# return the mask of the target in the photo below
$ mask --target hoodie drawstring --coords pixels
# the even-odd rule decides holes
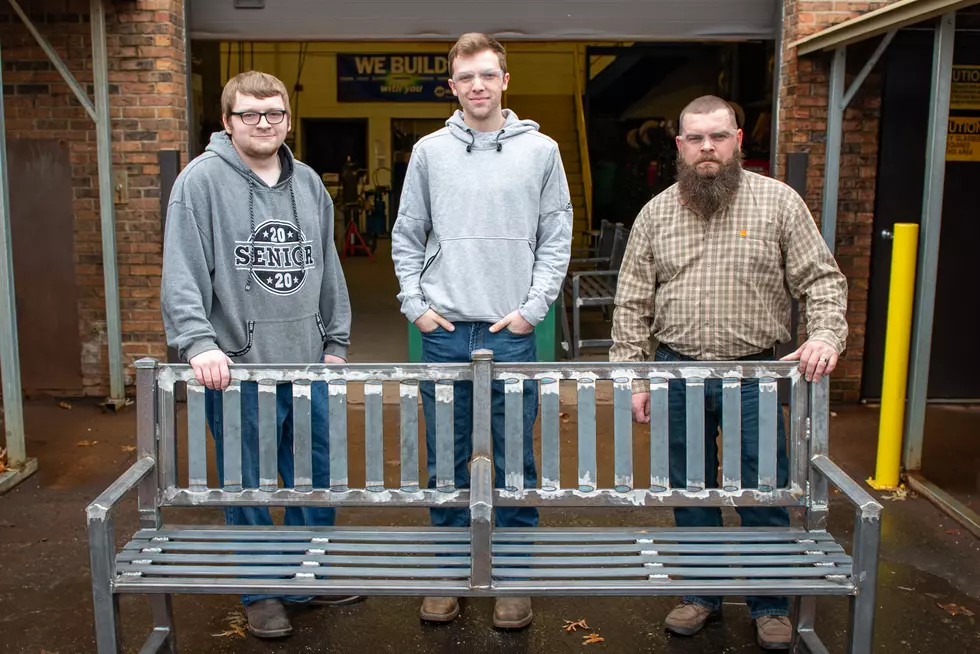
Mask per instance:
[[[471,153],[473,147],[475,143],[475,136],[471,129],[467,129],[466,131],[469,135],[471,140],[470,144],[467,145],[466,150],[467,153]]]
[[[249,239],[251,247],[249,253],[249,265],[245,287],[246,292],[250,291],[253,273],[254,251],[255,231],[254,208],[254,184],[250,179],[248,180],[249,192],[249,214],[250,220]]]
[[[501,153],[502,149],[502,144],[500,141],[501,136],[503,135],[505,130],[501,129],[497,134],[495,139],[496,151]]]

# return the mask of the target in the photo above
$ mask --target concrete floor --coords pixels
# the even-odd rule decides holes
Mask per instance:
[[[125,448],[135,443],[135,411],[108,414],[94,402],[75,402],[71,410],[58,408],[55,400],[34,400],[25,406],[29,454],[39,459],[39,472],[0,500],[0,652],[61,654],[95,651],[84,507],[135,459]],[[581,652],[581,636],[563,632],[564,621],[583,618],[607,640],[588,647],[620,652],[758,652],[746,607],[737,597],[727,599],[725,618],[691,639],[667,636],[660,621],[675,603],[675,598],[536,598],[536,621],[521,633],[502,633],[491,628],[492,601],[464,601],[462,617],[450,625],[432,626],[419,623],[417,598],[372,598],[351,607],[302,611],[294,614],[295,635],[281,642],[264,642],[248,636],[220,636],[241,606],[229,596],[179,596],[174,601],[181,652],[531,652]],[[980,616],[980,542],[923,499],[914,497],[901,501],[885,501],[875,652],[980,651],[980,634],[975,617],[949,614],[937,605],[954,603]],[[404,321],[400,318],[389,260],[380,257],[375,264],[359,258],[344,262],[355,308],[351,361],[398,361],[406,358]],[[929,407],[924,458],[927,476],[972,504],[977,499],[979,409]],[[835,407],[831,433],[833,458],[859,482],[873,473],[878,411],[867,406]],[[660,510],[543,510],[542,526],[670,525],[670,513]],[[844,652],[848,604],[840,598],[819,601],[817,629],[832,652]],[[378,510],[340,511],[340,524],[426,524],[424,510]],[[150,628],[148,608],[144,598],[122,597],[125,642],[133,652]],[[849,546],[853,513],[843,498],[832,496],[830,529]],[[136,506],[130,497],[118,509],[116,531],[120,546],[136,530]],[[222,520],[217,510],[166,511],[166,521],[188,523]],[[599,439],[612,438],[610,407],[599,407]],[[599,448],[600,483],[613,472],[609,448]],[[564,426],[565,453],[573,454],[574,414]],[[351,405],[350,427],[354,434],[363,420],[361,407]],[[636,462],[642,462],[643,429],[636,429]],[[574,476],[570,459],[563,462],[563,475]],[[393,440],[385,445],[389,458],[397,456]],[[363,460],[352,441],[350,461]],[[386,407],[386,424],[395,419],[394,407]],[[360,473],[352,469],[352,484]]]

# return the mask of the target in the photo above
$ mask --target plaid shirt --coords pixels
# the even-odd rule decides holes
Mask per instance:
[[[735,201],[706,221],[681,202],[676,184],[650,201],[640,213],[631,232],[619,277],[613,321],[610,362],[646,361],[652,352],[651,337],[682,354],[701,360],[729,360],[760,353],[790,339],[791,298],[805,297],[808,336],[823,341],[842,351],[848,331],[845,316],[848,286],[801,197],[784,183],[745,170]]]

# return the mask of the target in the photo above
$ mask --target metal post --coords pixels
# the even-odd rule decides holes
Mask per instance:
[[[955,38],[955,11],[940,17],[935,33],[932,81],[926,154],[926,167],[919,251],[918,280],[916,291],[908,406],[906,416],[904,463],[906,470],[920,470],[932,340],[933,314],[935,301],[945,174],[947,138],[953,54]]]
[[[902,429],[904,420],[909,353],[909,345],[915,283],[916,248],[918,239],[918,224],[894,224],[894,230],[888,307],[882,394],[879,427],[876,472],[874,478],[868,480],[869,485],[877,490],[892,489],[898,487],[902,444]]]
[[[105,404],[114,408],[120,408],[126,404],[123,374],[121,322],[116,251],[115,214],[112,172],[111,127],[109,111],[108,80],[104,0],[91,0],[91,14],[94,88],[95,96],[100,208],[102,237],[104,278],[110,383],[110,395]]]
[[[846,46],[840,46],[835,50],[832,61],[828,105],[825,176],[822,205],[821,233],[831,252],[835,251],[835,240],[836,231],[842,131],[843,113],[843,101],[846,61]]]
[[[0,375],[2,379],[5,443],[9,471],[0,473],[0,493],[11,488],[36,470],[36,460],[27,460],[26,454],[18,341],[10,209],[7,185],[7,166],[2,87],[0,90]]]
[[[471,588],[489,588],[492,584],[492,567],[491,563],[492,547],[493,504],[492,477],[493,471],[491,447],[491,399],[493,355],[490,350],[477,350],[472,353],[473,365],[473,423],[470,503],[471,525]]]

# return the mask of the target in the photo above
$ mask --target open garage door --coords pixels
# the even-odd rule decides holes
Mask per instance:
[[[491,34],[502,40],[646,41],[774,39],[777,33],[781,16],[779,0],[528,0],[457,0],[449,3],[444,0],[222,0],[189,0],[189,24],[191,39],[236,41],[341,40],[455,40],[461,33],[477,31]]]

